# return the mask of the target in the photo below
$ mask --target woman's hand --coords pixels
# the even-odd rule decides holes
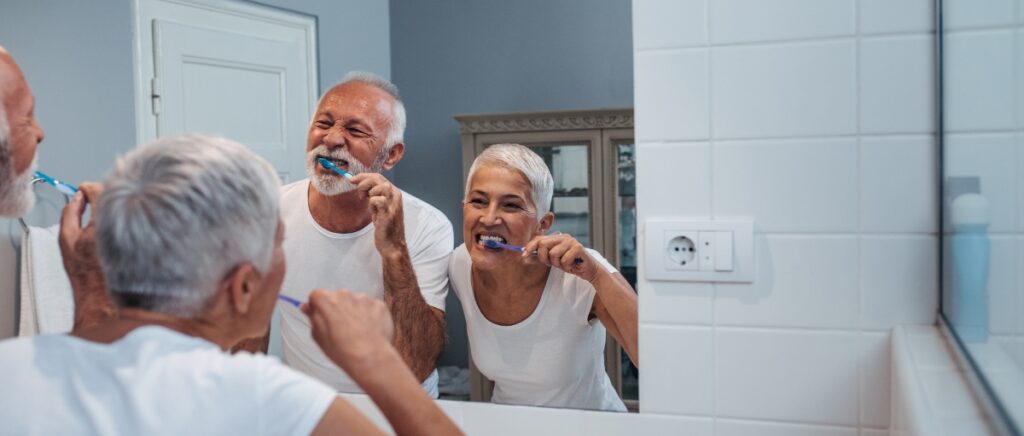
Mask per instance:
[[[556,234],[554,235],[538,236],[534,238],[525,245],[523,256],[528,258],[536,251],[536,259],[543,264],[554,267],[579,277],[589,282],[593,282],[598,276],[601,268],[588,254],[584,246],[569,234]]]

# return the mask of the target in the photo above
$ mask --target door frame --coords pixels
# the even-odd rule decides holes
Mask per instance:
[[[133,62],[136,146],[157,140],[157,120],[153,110],[153,91],[154,63],[152,20],[160,19],[188,24],[197,13],[214,12],[263,21],[294,28],[303,31],[308,49],[306,55],[308,71],[307,83],[310,102],[316,102],[319,95],[319,64],[317,44],[317,17],[312,15],[263,4],[230,0],[132,0]]]

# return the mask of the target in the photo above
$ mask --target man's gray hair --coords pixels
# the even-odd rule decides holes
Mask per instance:
[[[466,183],[465,195],[468,196],[471,182],[476,171],[483,166],[494,165],[518,171],[526,178],[531,187],[531,198],[536,208],[538,220],[550,210],[553,193],[553,179],[549,169],[541,157],[533,151],[523,145],[506,143],[492,145],[486,148],[474,161],[469,171]]]
[[[187,135],[165,138],[134,150],[119,159],[104,180],[104,189],[96,207],[98,253],[110,295],[119,306],[139,308],[189,318],[200,315],[216,292],[221,281],[237,267],[248,262],[264,274],[270,266],[279,216],[279,179],[269,163],[239,143],[223,138],[198,135]]]
[[[352,82],[356,82],[363,83],[378,88],[393,97],[395,103],[392,108],[392,112],[390,122],[391,126],[384,143],[383,152],[389,151],[396,144],[403,141],[406,124],[406,112],[404,105],[399,96],[399,91],[396,85],[379,75],[370,72],[362,71],[351,71],[345,75],[341,81],[331,89]]]

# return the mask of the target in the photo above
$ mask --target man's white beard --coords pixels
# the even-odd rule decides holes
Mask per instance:
[[[34,157],[31,165],[21,175],[16,175],[13,166],[13,159],[8,160],[8,167],[3,172],[6,176],[0,182],[0,216],[19,217],[28,212],[35,204],[35,197],[32,189],[31,182],[34,177],[36,166],[36,161]]]
[[[387,155],[385,150],[370,166],[364,165],[344,148],[330,149],[322,144],[307,153],[306,166],[311,183],[318,192],[326,196],[333,196],[352,191],[356,189],[355,185],[339,175],[333,174],[319,174],[317,169],[320,165],[318,161],[318,156],[324,156],[333,159],[342,159],[348,162],[347,172],[354,175],[366,172],[380,173],[383,168],[383,158]]]

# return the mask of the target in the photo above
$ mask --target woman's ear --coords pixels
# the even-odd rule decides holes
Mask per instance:
[[[236,312],[242,314],[246,314],[250,310],[254,296],[254,291],[259,275],[251,263],[243,263],[232,272],[224,281],[227,286],[230,299],[230,303]]]
[[[542,235],[547,233],[552,227],[554,223],[554,216],[553,212],[549,211],[548,210],[540,220],[540,232]]]

